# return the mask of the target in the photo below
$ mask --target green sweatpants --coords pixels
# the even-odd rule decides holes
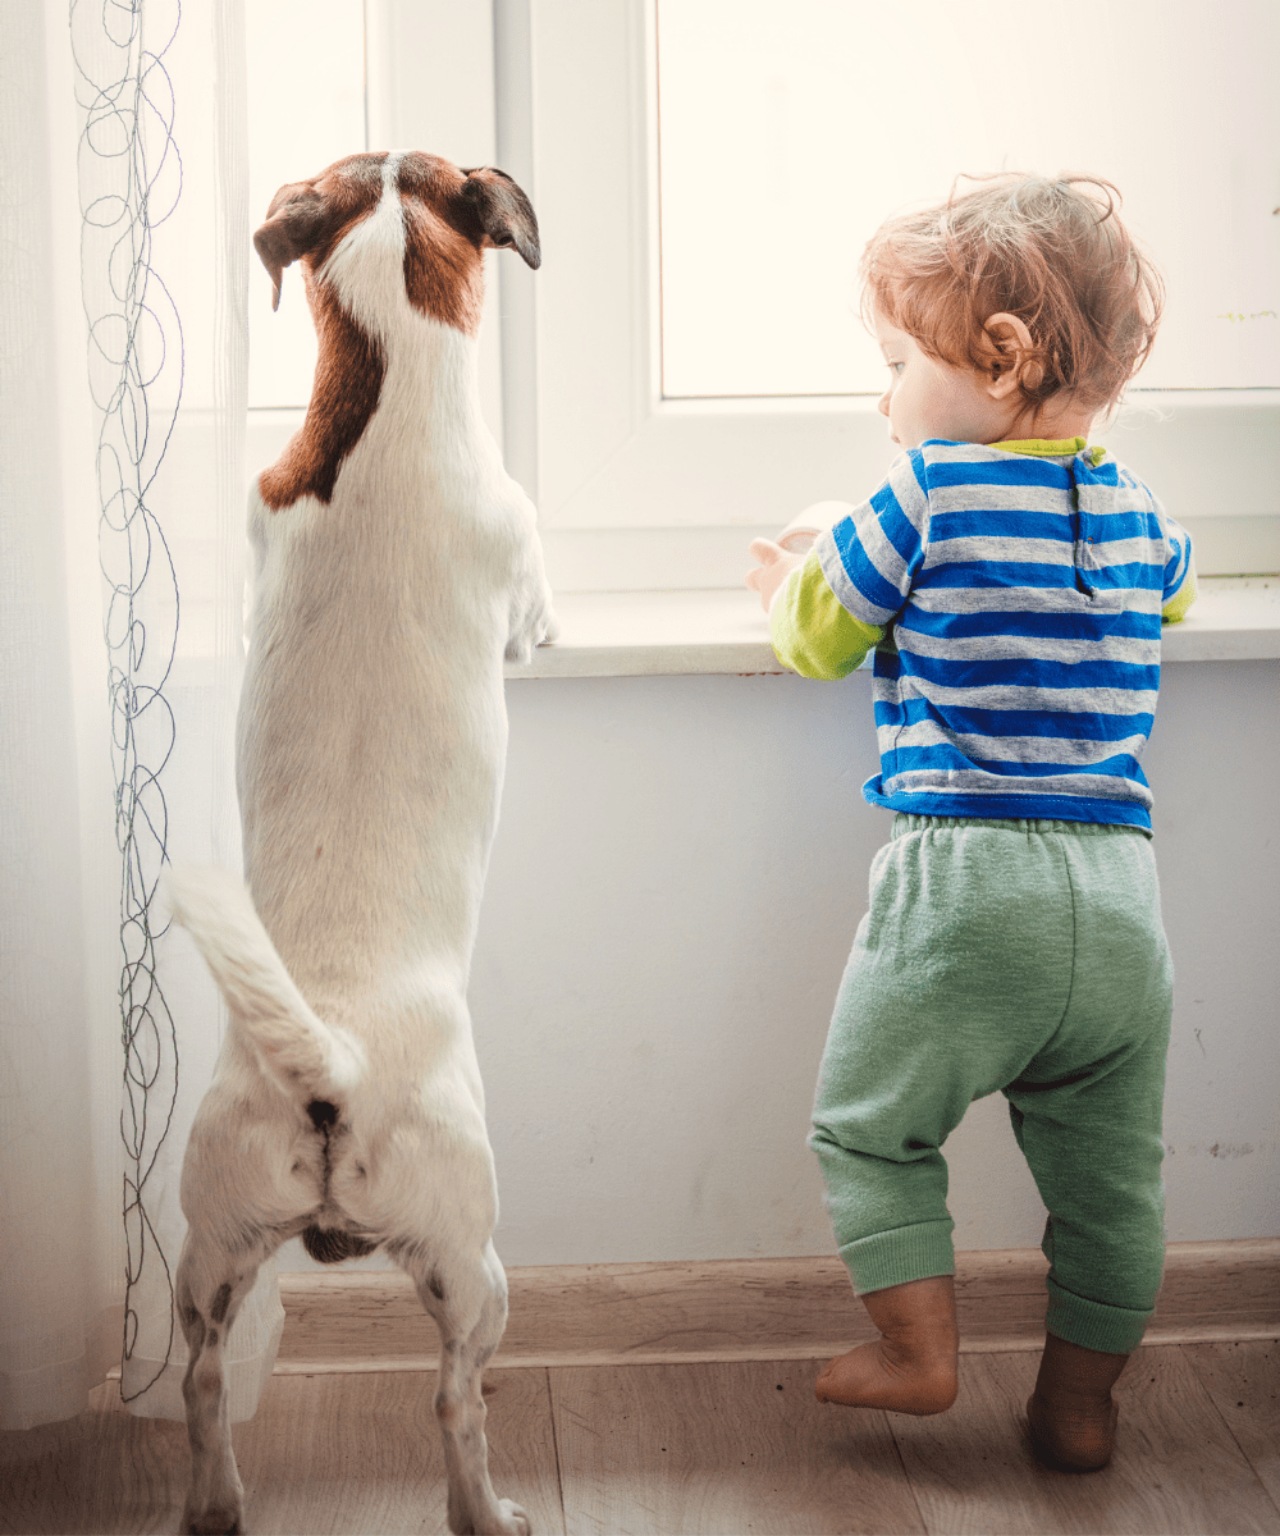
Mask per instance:
[[[1162,1106],[1173,982],[1151,841],[1137,829],[1050,821],[979,821],[899,815],[872,865],[870,909],[859,928],[837,1001],[818,1084],[811,1144],[819,1157],[840,1252],[860,1293],[955,1271],[951,1219],[946,1208],[947,1168],[940,1149],[973,1100],[1000,1090],[1008,1100],[1014,1131],[1049,1213],[1043,1248],[1050,1262],[1047,1329],[1065,1340],[1100,1351],[1125,1354],[1138,1344],[1153,1309],[1163,1267]]]

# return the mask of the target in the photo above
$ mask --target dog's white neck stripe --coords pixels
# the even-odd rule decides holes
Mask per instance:
[[[389,155],[382,167],[382,195],[369,216],[357,224],[341,242],[327,262],[322,276],[332,284],[345,309],[386,346],[394,346],[397,331],[402,327],[407,303],[404,291],[405,228],[397,180],[401,155]]]

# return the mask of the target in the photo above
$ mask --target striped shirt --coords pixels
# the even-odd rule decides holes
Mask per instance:
[[[1142,482],[1100,450],[1077,439],[980,445],[931,440],[899,457],[882,487],[820,539],[780,589],[770,611],[773,645],[781,662],[809,677],[843,677],[875,649],[874,701],[882,770],[863,787],[868,801],[898,811],[947,817],[1040,818],[1150,827],[1151,793],[1139,762],[1153,724],[1159,684],[1162,623],[1182,618],[1196,593],[1189,539]]]

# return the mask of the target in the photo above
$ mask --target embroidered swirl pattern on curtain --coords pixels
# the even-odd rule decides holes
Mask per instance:
[[[105,620],[117,845],[120,852],[120,1017],[124,1058],[121,1130],[126,1156],[123,1208],[126,1248],[123,1359],[130,1362],[139,1339],[135,1292],[148,1266],[158,1266],[171,1303],[162,1359],[169,1361],[173,1336],[171,1265],[148,1210],[149,1188],[160,1149],[172,1127],[180,1066],[175,1026],[156,965],[157,884],[166,856],[169,818],[164,771],[173,753],[176,725],[166,689],[173,671],[180,611],[177,573],[153,492],[183,397],[183,328],[171,294],[153,261],[154,232],[174,213],[182,193],[182,163],[174,135],[175,93],[164,62],[181,18],[178,4],[146,8],[153,43],[144,42],[142,4],[76,2],[70,11],[79,103],[85,116],[79,155],[96,157],[101,180],[82,174],[79,183],[93,193],[82,205],[82,256],[91,389],[99,420],[96,465],[101,512],[99,553],[108,595]],[[96,23],[92,53],[75,48],[88,13]],[[124,1392],[126,1401],[148,1390],[162,1366]]]
[[[239,841],[232,775],[235,700],[242,663],[248,217],[242,0],[70,0],[71,35],[82,124],[78,170],[83,228],[82,269],[92,391],[98,417],[97,468],[120,868],[120,1012],[124,1070],[121,1128],[126,1158],[123,1208],[127,1248],[121,1394],[137,1413],[180,1418],[185,1345],[174,1327],[171,1279],[186,1226],[178,1203],[181,1159],[192,1115],[209,1079],[225,1019],[211,982],[184,935],[168,931],[157,885],[165,862],[239,865]],[[249,1417],[273,1359],[282,1319],[272,1266],[261,1276],[234,1330],[228,1362],[232,1417]]]

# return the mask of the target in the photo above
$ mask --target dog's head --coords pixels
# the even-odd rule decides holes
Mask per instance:
[[[514,247],[530,267],[538,268],[541,258],[537,222],[528,198],[510,177],[496,168],[461,169],[439,157],[415,151],[398,154],[364,153],[341,159],[312,179],[282,186],[272,200],[265,223],[255,232],[254,246],[273,280],[273,308],[278,307],[284,268],[301,260],[310,292],[311,283],[348,235],[390,199],[396,203],[404,240],[403,274],[407,296],[416,309],[461,330],[474,331],[479,322],[482,252],[487,247]]]

